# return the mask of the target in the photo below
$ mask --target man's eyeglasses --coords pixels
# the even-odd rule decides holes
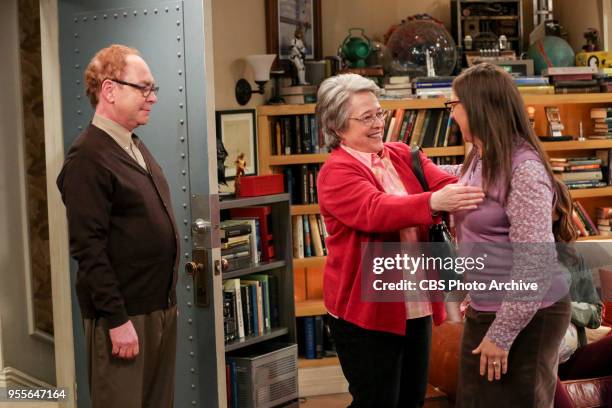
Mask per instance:
[[[445,108],[450,112],[452,112],[457,104],[461,103],[460,100],[449,100],[444,103]]]
[[[356,120],[360,122],[365,126],[369,126],[371,127],[374,123],[376,119],[380,120],[384,123],[388,114],[388,111],[380,110],[373,114],[367,114],[361,117],[357,118],[349,117],[349,119],[351,119]]]
[[[159,91],[159,86],[153,85],[148,85],[150,86],[136,84],[116,79],[110,79],[110,80],[119,84],[126,85],[134,88],[140,90],[141,94],[145,98],[149,97],[152,92],[153,94],[157,95]]]

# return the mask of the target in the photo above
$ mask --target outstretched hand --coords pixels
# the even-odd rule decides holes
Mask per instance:
[[[451,212],[476,209],[478,204],[480,204],[484,199],[485,195],[483,191],[480,187],[468,186],[461,184],[449,184],[443,188],[432,193],[430,201],[430,206],[433,211],[442,211]]]

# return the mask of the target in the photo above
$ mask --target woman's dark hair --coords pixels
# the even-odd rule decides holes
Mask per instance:
[[[501,186],[506,191],[506,198],[509,193],[512,174],[512,159],[517,142],[522,139],[537,153],[553,183],[555,194],[555,211],[558,218],[554,225],[556,239],[562,242],[569,242],[575,240],[576,230],[572,221],[573,204],[566,186],[555,178],[547,156],[535,134],[529,120],[523,99],[510,75],[499,67],[485,62],[467,69],[453,81],[453,89],[466,112],[471,134],[482,143],[482,166],[483,188],[486,192],[494,184]],[[479,153],[473,148],[466,158],[463,170],[464,173]]]

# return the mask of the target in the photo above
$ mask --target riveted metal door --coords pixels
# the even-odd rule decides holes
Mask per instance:
[[[209,36],[210,2],[193,0],[179,1],[114,0],[59,0],[60,48],[63,124],[66,150],[91,119],[93,111],[84,92],[83,73],[87,64],[98,50],[114,43],[121,43],[138,49],[150,67],[160,90],[148,124],[135,130],[163,168],[172,193],[173,209],[180,233],[182,249],[178,285],[179,317],[175,406],[180,407],[225,405],[225,399],[219,397],[224,393],[223,340],[219,335],[220,321],[214,317],[215,305],[220,304],[220,278],[212,278],[213,252],[218,258],[218,250],[213,248],[215,229],[207,226],[218,224],[218,211],[212,203],[216,203],[216,172],[210,170],[216,167],[213,121],[208,118],[213,111],[212,92],[205,84],[213,82],[209,74],[211,43]],[[73,292],[73,310],[79,407],[90,407],[87,379],[84,338],[76,297]],[[192,260],[192,218],[199,222],[198,247],[203,248],[196,288],[193,277],[184,273],[184,264]],[[200,300],[206,294],[208,304],[196,308],[196,300]],[[76,269],[72,264],[71,272],[73,282]],[[194,298],[194,289],[198,290],[199,297]]]

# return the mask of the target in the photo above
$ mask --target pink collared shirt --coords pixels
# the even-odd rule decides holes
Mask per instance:
[[[358,151],[343,144],[339,145],[343,149],[360,162],[370,169],[383,188],[386,193],[399,196],[406,196],[408,194],[397,172],[390,159],[387,149],[383,147],[382,151],[378,153],[367,153]],[[412,319],[427,316],[432,314],[431,304],[426,301],[406,301],[406,319]],[[400,241],[408,243],[419,242],[418,231],[418,227],[408,227],[400,230]],[[425,298],[426,294],[422,293],[420,297]],[[411,295],[412,300],[415,295]],[[410,278],[414,281],[415,277]]]

